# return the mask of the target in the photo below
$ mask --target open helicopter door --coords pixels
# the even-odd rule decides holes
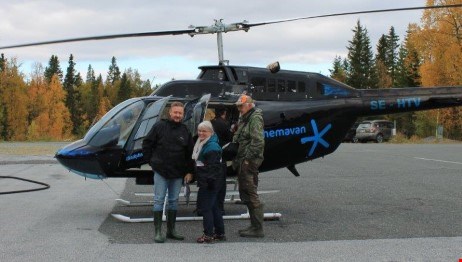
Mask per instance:
[[[207,108],[207,106],[211,96],[211,94],[207,94],[198,99],[195,99],[185,104],[184,117],[183,123],[187,126],[191,133],[194,138],[197,134],[197,128],[198,124],[202,122],[204,119]]]
[[[132,132],[125,147],[125,153],[124,157],[121,161],[121,166],[127,168],[138,167],[145,164],[142,149],[142,144],[145,137],[149,132],[155,123],[161,120],[162,113],[165,107],[171,96],[169,96],[159,100],[149,103],[134,127]]]

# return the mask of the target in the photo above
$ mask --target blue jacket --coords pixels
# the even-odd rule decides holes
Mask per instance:
[[[210,138],[203,146],[200,152],[197,160],[202,162],[205,165],[201,166],[196,166],[196,177],[198,187],[205,187],[211,190],[218,189],[217,184],[219,180],[223,178],[224,175],[221,162],[221,156],[222,150],[218,143],[218,138],[216,134],[213,134]]]

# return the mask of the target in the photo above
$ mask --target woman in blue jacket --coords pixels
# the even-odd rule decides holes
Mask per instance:
[[[203,215],[203,222],[204,234],[196,240],[199,243],[210,243],[216,240],[225,240],[223,216],[218,207],[217,195],[220,183],[224,177],[221,161],[221,155],[222,151],[219,145],[217,136],[214,132],[213,127],[210,121],[204,121],[198,125],[198,138],[194,147],[192,157],[195,161],[196,165],[195,179],[199,188],[197,201],[198,211]]]

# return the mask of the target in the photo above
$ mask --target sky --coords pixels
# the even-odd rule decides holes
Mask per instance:
[[[424,6],[425,0],[331,0],[315,1],[237,0],[231,1],[191,0],[101,0],[97,1],[83,0],[66,1],[52,0],[0,0],[0,46],[90,36],[175,30],[186,30],[190,26],[211,26],[215,19],[223,19],[224,23],[248,22],[255,23],[326,14],[372,10]],[[346,57],[348,43],[353,37],[352,31],[358,20],[368,31],[374,53],[379,38],[393,26],[397,35],[403,40],[409,23],[419,23],[423,10],[388,13],[356,15],[305,20],[253,27],[248,32],[240,31],[223,34],[224,46],[224,58],[232,64],[264,67],[277,60],[283,69],[315,72],[328,75],[336,56]],[[195,79],[199,72],[198,67],[204,65],[216,65],[218,61],[216,34],[195,36],[183,35],[77,42],[0,50],[8,58],[16,58],[22,72],[28,76],[37,62],[46,67],[51,56],[57,55],[65,72],[70,54],[74,56],[75,67],[85,79],[89,63],[105,80],[112,56],[116,57],[118,66],[123,71],[129,68],[138,70],[144,80],[149,80],[156,85],[173,79]]]

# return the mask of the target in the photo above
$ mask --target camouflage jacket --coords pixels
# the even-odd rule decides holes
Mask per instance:
[[[264,126],[262,114],[262,109],[254,108],[241,117],[238,129],[234,135],[233,142],[238,142],[239,146],[237,155],[234,161],[234,165],[237,166],[244,160],[250,160],[258,162],[259,166],[263,160],[264,144]]]

